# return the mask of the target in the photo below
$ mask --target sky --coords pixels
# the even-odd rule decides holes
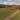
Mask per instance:
[[[16,4],[20,4],[20,0],[0,0],[0,3],[12,2],[15,2]]]

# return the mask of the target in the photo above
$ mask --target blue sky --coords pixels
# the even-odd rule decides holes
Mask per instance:
[[[5,1],[6,2],[10,1],[11,3],[11,0],[0,0],[0,4],[1,3]],[[14,3],[15,1],[18,5],[20,2],[20,1],[13,0]]]

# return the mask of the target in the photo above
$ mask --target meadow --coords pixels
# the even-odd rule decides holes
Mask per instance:
[[[16,11],[18,11],[16,9],[12,7],[7,7],[9,8],[0,8],[0,20],[3,20],[3,17],[1,16],[7,16],[11,14]],[[20,20],[20,15],[18,19],[18,15],[20,14],[18,14],[14,17],[12,17],[12,20]]]
[[[10,7],[6,8],[0,8],[0,20],[3,20],[1,19],[2,17],[3,16],[7,16],[11,14],[17,10]]]

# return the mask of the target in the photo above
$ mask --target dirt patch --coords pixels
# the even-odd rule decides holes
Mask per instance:
[[[9,16],[7,16],[3,19],[6,20],[11,20],[11,17]]]
[[[10,16],[11,18],[15,16],[16,16],[16,12],[12,13]]]

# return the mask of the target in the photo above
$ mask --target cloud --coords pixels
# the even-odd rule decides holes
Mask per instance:
[[[14,2],[3,2],[3,4],[8,5],[16,5],[16,3]]]
[[[1,4],[9,5],[16,4],[15,2],[5,2],[5,1]]]
[[[6,2],[3,2],[3,4],[6,4]]]
[[[3,3],[0,3],[0,4],[5,4],[5,5],[18,5],[19,4],[19,2],[17,3],[17,1],[20,1],[20,0],[17,0],[17,1],[15,0],[14,2],[7,2],[5,1]],[[8,0],[8,1],[11,1],[11,0]],[[16,2],[15,1],[16,1]]]

